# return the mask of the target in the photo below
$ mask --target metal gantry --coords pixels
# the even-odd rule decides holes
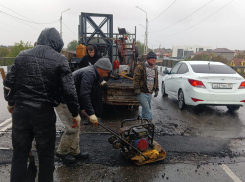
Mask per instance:
[[[108,54],[109,59],[113,62],[113,15],[111,14],[105,14],[85,13],[83,11],[79,17],[79,25],[78,27],[79,37],[78,39],[80,44],[82,44],[86,46],[91,43],[97,44],[96,45],[100,52],[100,54],[104,56]],[[104,17],[100,24],[97,24],[93,19],[93,17]],[[88,33],[87,28],[88,30],[87,23],[95,30],[91,33]],[[106,32],[103,31],[102,28],[106,27]],[[108,25],[107,26],[107,27],[104,26]]]

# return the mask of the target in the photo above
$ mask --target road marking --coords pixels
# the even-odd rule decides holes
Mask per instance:
[[[5,133],[3,132],[10,128],[12,127],[12,121],[10,124],[6,126],[1,130],[0,134]]]
[[[242,182],[231,170],[229,167],[224,164],[220,165],[220,166],[230,177],[234,182]]]
[[[11,120],[13,119],[11,118],[10,118],[6,120],[0,124],[0,127],[4,125]]]

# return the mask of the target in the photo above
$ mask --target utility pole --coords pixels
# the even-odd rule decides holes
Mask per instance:
[[[62,12],[61,11],[60,24],[60,35],[62,39],[62,13],[66,11],[70,10],[70,8],[66,10]]]
[[[141,35],[144,36],[144,54],[146,54],[146,33],[145,35]],[[141,26],[144,28],[145,28],[143,25],[139,24]]]
[[[148,23],[147,12],[146,11],[142,9],[137,6],[135,7],[145,12],[146,14],[146,28],[145,35],[146,39],[145,37],[146,41],[145,52],[147,55],[148,47]]]

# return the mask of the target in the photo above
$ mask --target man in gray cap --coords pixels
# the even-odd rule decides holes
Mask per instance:
[[[97,116],[101,117],[103,113],[102,102],[102,91],[100,82],[102,78],[107,77],[112,68],[111,61],[107,58],[100,58],[95,64],[80,69],[72,73],[79,101],[80,109],[86,112],[89,116],[89,121],[97,126],[98,120]],[[67,119],[63,118],[61,119],[66,128],[66,130],[61,139],[59,147],[56,153],[56,156],[61,158],[70,163],[75,162],[75,159],[83,159],[88,157],[88,153],[83,152],[83,153],[80,152],[79,139],[80,123],[78,123],[78,127],[71,127],[72,119],[73,118],[69,118],[67,114],[66,117]],[[66,107],[65,105],[58,106],[64,108],[58,110],[62,113],[60,114],[65,113]]]

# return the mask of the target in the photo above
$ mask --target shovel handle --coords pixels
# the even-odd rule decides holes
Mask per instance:
[[[122,76],[131,80],[133,80],[133,78],[126,76],[122,74],[117,74],[120,76]]]

